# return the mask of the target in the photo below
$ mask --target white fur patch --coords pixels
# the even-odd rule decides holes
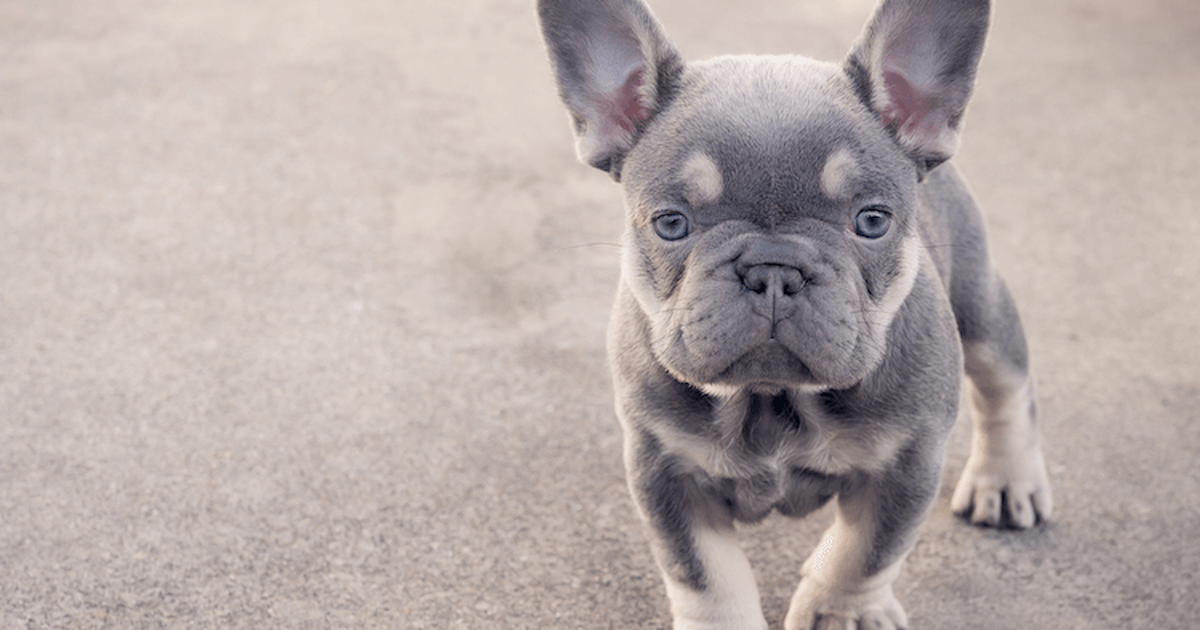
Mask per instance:
[[[877,303],[875,308],[867,312],[867,322],[870,327],[870,333],[880,340],[884,338],[887,330],[899,309],[913,288],[919,270],[921,253],[921,245],[919,236],[909,234],[901,245],[900,259],[897,266],[897,276]]]
[[[697,151],[688,158],[680,172],[680,176],[684,184],[684,195],[688,202],[693,206],[708,204],[717,201],[723,193],[723,179],[719,168],[710,156],[702,152]]]
[[[653,291],[653,280],[643,262],[641,251],[638,247],[635,234],[629,228],[622,237],[622,263],[621,267],[622,279],[630,289],[642,311],[652,318],[662,310],[660,301]]]
[[[759,594],[752,569],[747,558],[738,546],[735,530],[731,529],[720,531],[698,524],[692,531],[694,549],[704,568],[706,588],[703,592],[697,592],[665,575],[665,579],[676,629],[746,628],[764,630],[768,627],[762,613]]]
[[[829,199],[840,200],[848,200],[852,193],[850,182],[860,174],[860,167],[849,149],[843,147],[835,151],[828,157],[822,170],[820,180],[822,191]]]

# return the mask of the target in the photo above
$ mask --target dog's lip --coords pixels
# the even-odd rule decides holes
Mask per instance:
[[[770,338],[748,350],[736,359],[713,379],[715,384],[725,384],[745,388],[780,391],[784,389],[819,385],[815,376],[807,364],[794,352],[775,338]],[[778,369],[768,369],[762,364],[768,361],[778,364]],[[738,374],[746,371],[751,374]]]

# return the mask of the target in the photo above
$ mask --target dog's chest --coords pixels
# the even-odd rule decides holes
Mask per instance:
[[[775,508],[791,516],[799,516],[818,508],[837,492],[847,475],[854,471],[873,471],[885,468],[900,447],[900,436],[869,422],[845,420],[824,412],[816,396],[790,396],[782,395],[751,395],[729,401],[715,410],[713,424],[716,434],[704,449],[689,448],[689,459],[703,470],[703,483],[710,484],[738,519],[752,521],[762,518]]]

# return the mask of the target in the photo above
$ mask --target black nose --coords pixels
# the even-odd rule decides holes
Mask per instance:
[[[800,292],[807,282],[800,270],[792,266],[773,264],[761,264],[752,266],[746,266],[738,265],[737,272],[742,280],[742,285],[748,290],[754,293],[774,297],[788,297],[793,296]]]

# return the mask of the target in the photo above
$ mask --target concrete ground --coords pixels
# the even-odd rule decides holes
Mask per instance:
[[[6,1],[0,5],[0,630],[62,628],[661,628],[669,625],[665,597],[625,490],[602,345],[608,307],[616,285],[619,190],[602,174],[574,161],[566,117],[555,96],[530,0],[199,0]],[[987,210],[996,257],[1022,308],[1040,381],[1041,411],[1058,508],[1053,524],[1025,534],[972,529],[949,514],[947,486],[897,584],[914,628],[1195,628],[1200,611],[1200,104],[1200,5],[1190,0],[997,0],[992,33],[958,161]],[[870,0],[655,1],[654,7],[687,57],[761,51],[840,59],[870,10]],[[770,621],[780,623],[798,570],[829,515],[802,522],[774,518],[744,531]],[[966,431],[957,432],[946,470],[952,480],[964,465]]]

